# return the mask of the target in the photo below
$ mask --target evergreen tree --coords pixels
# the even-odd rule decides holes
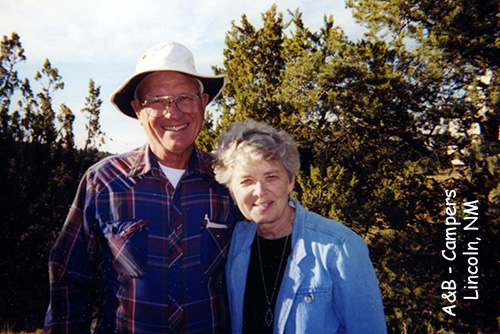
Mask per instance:
[[[221,126],[224,130],[230,122],[237,121],[252,117],[258,120],[265,120],[272,124],[280,124],[280,105],[277,101],[280,74],[284,65],[283,42],[283,21],[282,14],[277,12],[274,4],[269,11],[262,15],[263,27],[257,30],[249,23],[245,15],[242,16],[241,26],[237,26],[234,22],[231,30],[226,37],[227,49],[224,50],[224,71],[230,79],[225,89],[225,94],[222,102],[223,114]]]
[[[84,152],[88,151],[90,147],[99,147],[104,141],[104,133],[101,131],[99,122],[100,110],[103,101],[99,98],[100,92],[100,86],[96,87],[94,82],[91,78],[89,81],[89,94],[86,98],[85,109],[84,107],[81,111],[85,114],[88,121],[85,127],[87,133],[87,137],[85,143]]]
[[[208,107],[205,113],[205,119],[200,133],[196,139],[196,144],[198,147],[206,152],[211,152],[216,138],[219,136],[215,135],[215,124],[212,111]],[[212,103],[213,104],[217,103],[214,100]]]
[[[28,79],[25,79],[21,85],[19,89],[22,97],[18,102],[18,111],[21,118],[20,123],[22,131],[22,137],[18,139],[23,142],[31,143],[35,142],[35,133],[34,131],[36,127],[32,124],[37,121],[36,120],[38,105]]]
[[[50,145],[54,144],[57,136],[56,126],[55,124],[56,116],[52,106],[52,94],[56,91],[65,87],[61,77],[58,73],[57,69],[52,67],[48,59],[47,59],[44,64],[42,69],[36,73],[35,78],[42,86],[42,91],[37,94],[38,105],[38,109],[35,115],[35,121],[32,123],[34,135],[34,140],[39,143],[49,144]]]
[[[480,328],[484,332],[497,331],[500,293],[498,286],[498,244],[500,218],[500,168],[499,163],[500,79],[498,73],[500,61],[500,39],[499,2],[486,0],[442,2],[428,1],[398,1],[392,0],[383,3],[372,1],[349,1],[357,18],[371,29],[370,38],[378,39],[381,31],[386,31],[386,36],[394,46],[402,45],[405,41],[414,46],[401,69],[409,77],[418,82],[427,99],[422,101],[422,112],[418,114],[418,125],[429,138],[428,142],[436,156],[435,163],[441,172],[449,171],[453,157],[464,165],[444,182],[438,182],[442,188],[456,190],[461,201],[477,200],[482,219],[477,236],[481,238],[481,254],[478,258],[481,265],[481,272],[478,276],[481,283],[481,297],[477,300],[462,300],[460,320],[441,313],[440,317],[446,319],[451,326],[461,331],[474,331]],[[460,285],[458,290],[459,298],[464,294],[468,279],[468,266],[464,259],[454,263],[459,273],[456,278]],[[467,246],[467,232],[460,230],[459,249]],[[444,211],[436,220],[443,221]],[[437,305],[429,305],[429,310],[435,310]],[[448,151],[455,151],[449,156]]]
[[[230,84],[223,97],[224,114],[219,124],[223,129],[232,121],[248,118],[263,120],[289,132],[297,141],[301,155],[302,169],[297,179],[296,196],[309,209],[343,222],[365,237],[369,245],[382,288],[390,332],[426,333],[443,329],[460,331],[481,328],[486,332],[496,329],[498,289],[491,285],[494,269],[492,257],[483,257],[486,268],[482,275],[486,294],[480,303],[463,303],[464,313],[460,320],[446,318],[438,299],[441,294],[440,283],[448,269],[437,252],[444,247],[443,227],[432,222],[443,222],[444,191],[450,187],[462,193],[464,199],[479,199],[487,223],[484,229],[484,247],[490,248],[498,237],[498,138],[492,141],[498,109],[498,79],[495,73],[487,86],[479,76],[489,73],[493,59],[486,54],[471,58],[470,49],[461,50],[439,37],[440,27],[433,33],[404,14],[408,1],[358,1],[356,16],[372,29],[363,40],[350,42],[342,30],[334,25],[333,17],[326,17],[319,32],[313,33],[303,26],[300,11],[290,12],[291,20],[283,24],[283,16],[274,6],[262,16],[263,27],[256,30],[243,14],[240,27],[235,24],[226,38],[224,68],[217,71],[229,74]],[[443,9],[438,20],[451,20],[464,7],[447,2],[432,9],[435,16],[437,7]],[[474,123],[490,125],[490,130],[473,137],[470,130]],[[459,157],[467,166],[460,174],[452,169],[452,161]],[[467,273],[466,263],[457,264],[461,269],[456,279],[462,282]],[[477,21],[471,25],[477,27],[484,15],[468,15]],[[481,68],[466,59],[485,59]],[[493,38],[472,37],[473,28],[467,37],[478,42]],[[455,64],[451,55],[461,53],[461,61]],[[450,148],[456,148],[456,155],[449,155]],[[274,58],[269,57],[269,50],[273,50]],[[271,36],[267,41],[258,36]],[[450,31],[455,25],[446,23]],[[418,3],[412,3],[413,13]],[[488,49],[495,50],[494,42]]]
[[[1,126],[0,146],[2,151],[2,158],[0,162],[0,209],[2,213],[0,243],[0,284],[3,288],[0,292],[0,327],[18,331],[25,330],[32,331],[42,326],[45,312],[48,304],[48,285],[47,264],[48,254],[63,223],[79,182],[80,172],[104,156],[95,149],[83,153],[75,148],[73,129],[74,115],[66,105],[62,104],[57,116],[52,106],[52,97],[55,92],[63,88],[64,84],[57,70],[46,60],[41,70],[36,73],[35,78],[42,86],[41,92],[34,92],[28,79],[18,78],[17,65],[24,60],[23,49],[18,35],[13,33],[11,38],[4,37],[2,43],[2,53],[0,74]],[[92,118],[90,124],[93,136],[101,134],[98,117],[98,110],[100,106],[99,91],[91,80],[91,97],[87,98],[87,107],[92,110]],[[15,95],[20,97],[16,104],[12,99]]]
[[[74,137],[73,130],[73,125],[75,118],[75,116],[69,108],[64,104],[60,105],[61,110],[57,117],[57,121],[61,124],[60,130],[58,131],[59,143],[67,150],[73,150],[75,147]]]
[[[20,38],[16,33],[12,33],[10,38],[4,36],[1,44],[0,67],[0,126],[1,124],[0,133],[3,139],[10,138],[11,117],[9,113],[9,109],[11,102],[12,95],[19,86],[18,72],[15,70],[15,66],[26,59],[20,40]]]

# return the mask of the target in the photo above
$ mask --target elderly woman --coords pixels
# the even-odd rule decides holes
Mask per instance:
[[[232,328],[232,333],[312,333],[316,334],[333,333],[387,333],[381,297],[377,279],[369,256],[368,249],[363,239],[341,223],[323,217],[308,211],[290,197],[300,165],[298,151],[294,142],[286,132],[279,132],[267,124],[249,120],[241,123],[233,123],[221,137],[213,153],[215,157],[214,168],[217,180],[228,187],[241,212],[247,220],[238,223],[235,228],[231,243],[226,270]]]

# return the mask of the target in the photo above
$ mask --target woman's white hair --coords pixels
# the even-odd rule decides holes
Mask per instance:
[[[215,177],[218,182],[227,186],[231,181],[232,172],[237,161],[243,158],[252,161],[256,161],[263,160],[277,162],[282,164],[291,179],[300,169],[300,159],[296,144],[290,136],[284,131],[279,131],[265,123],[249,119],[242,122],[232,123],[226,131],[220,135],[218,142],[212,153],[214,157],[214,167]]]

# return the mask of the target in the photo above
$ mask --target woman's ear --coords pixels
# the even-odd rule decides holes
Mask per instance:
[[[295,184],[295,180],[296,178],[294,174],[290,179],[290,182],[288,186],[288,191],[289,195],[293,192],[294,184]]]
[[[234,202],[235,201],[236,202],[235,196],[234,195],[230,188],[228,187],[230,195]]]

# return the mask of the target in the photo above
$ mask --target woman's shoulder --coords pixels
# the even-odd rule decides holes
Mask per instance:
[[[337,240],[340,243],[344,243],[351,240],[357,240],[362,239],[358,234],[344,224],[333,219],[328,218],[306,209],[302,207],[298,207],[298,213],[301,219],[298,222],[302,224],[302,228],[304,235],[312,239],[320,239],[324,238]]]
[[[235,243],[239,243],[244,242],[249,239],[253,240],[253,236],[254,236],[257,230],[257,226],[255,223],[246,221],[238,221],[235,226],[233,232],[232,241],[230,242]]]

